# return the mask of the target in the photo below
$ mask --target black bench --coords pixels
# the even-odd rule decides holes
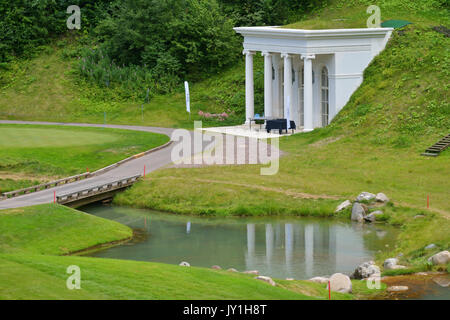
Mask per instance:
[[[279,130],[279,134],[282,134],[282,131],[285,130],[287,134],[288,127],[287,129],[287,123],[286,119],[276,119],[274,120],[267,120],[266,123],[266,130],[269,134],[270,132],[270,131],[274,129]],[[292,130],[296,129],[296,126],[294,121],[290,121],[290,125],[289,129],[293,129]]]

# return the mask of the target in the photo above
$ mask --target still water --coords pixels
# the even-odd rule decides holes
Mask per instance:
[[[251,270],[259,270],[260,274],[278,278],[308,279],[314,276],[330,275],[336,272],[351,273],[358,264],[372,259],[378,250],[383,250],[394,244],[397,232],[394,228],[381,225],[363,225],[332,219],[300,218],[202,218],[160,213],[154,211],[97,205],[91,205],[81,209],[86,212],[101,217],[117,221],[141,232],[145,235],[138,241],[110,248],[90,254],[89,256],[159,262],[177,264],[185,260],[193,266],[210,267],[217,264],[223,268],[234,268],[240,271]]]

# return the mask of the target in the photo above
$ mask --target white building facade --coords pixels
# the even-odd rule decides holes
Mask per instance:
[[[253,56],[260,52],[264,57],[264,118],[288,118],[305,131],[310,131],[317,127],[326,126],[343,107],[362,82],[364,70],[378,53],[384,49],[392,33],[392,28],[335,29],[323,30],[287,29],[276,27],[239,27],[233,29],[244,37],[243,45],[246,64],[246,124],[254,115],[254,97]]]

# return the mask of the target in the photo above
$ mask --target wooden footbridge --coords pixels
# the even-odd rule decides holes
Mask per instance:
[[[59,204],[65,205],[71,207],[79,207],[87,204],[104,200],[110,199],[118,192],[132,185],[138,181],[141,177],[141,175],[136,175],[134,176],[125,178],[111,182],[99,185],[94,186],[80,190],[60,195],[55,195],[55,201]]]

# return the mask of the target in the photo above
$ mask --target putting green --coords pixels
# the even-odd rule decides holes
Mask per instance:
[[[56,147],[79,146],[93,145],[109,143],[119,139],[117,134],[97,132],[90,130],[83,131],[70,128],[28,128],[6,127],[0,127],[0,148],[8,148],[12,147],[17,148],[25,148],[30,147],[34,148],[39,147]]]

